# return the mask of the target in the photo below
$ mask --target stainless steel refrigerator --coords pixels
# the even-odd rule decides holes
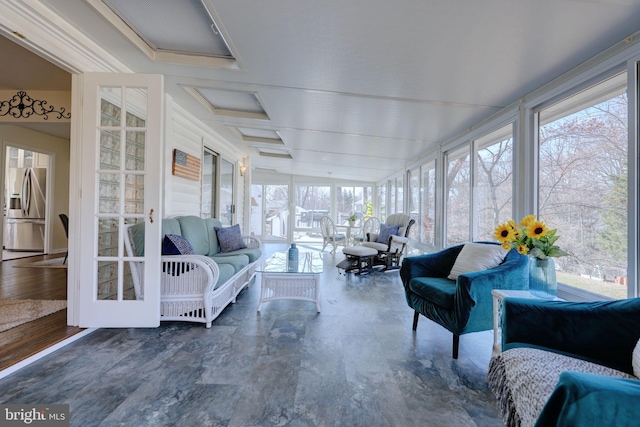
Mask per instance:
[[[12,251],[44,251],[45,216],[46,208],[46,168],[9,168],[7,176],[7,187],[9,198],[6,212],[4,244],[5,249]]]

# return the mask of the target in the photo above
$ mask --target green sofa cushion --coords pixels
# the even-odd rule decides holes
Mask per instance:
[[[456,281],[445,278],[431,277],[418,277],[410,280],[409,287],[411,291],[434,304],[449,309],[453,309],[454,301],[454,297],[456,293]]]
[[[231,265],[234,269],[236,273],[241,270],[249,264],[249,258],[245,255],[240,254],[238,255],[220,256],[216,256],[210,257],[211,259],[220,265],[226,264],[227,265]]]
[[[219,274],[219,278],[214,288],[216,289],[233,277],[235,274],[235,268],[230,264],[218,264]]]
[[[134,255],[139,257],[144,256],[145,234],[145,223],[141,222],[136,224],[129,228],[130,239]]]
[[[262,256],[262,252],[260,248],[243,248],[245,249],[240,249],[232,252],[226,253],[219,252],[214,256],[222,258],[226,256],[245,255],[249,258],[249,262],[252,263],[258,260]]]
[[[180,225],[180,223],[175,219],[167,218],[169,219],[163,219],[161,227],[162,237],[163,237],[167,234],[171,234],[182,235]]]
[[[144,256],[145,244],[145,222],[141,222],[130,227],[129,231],[135,256]],[[161,229],[162,237],[168,234],[172,234],[181,235],[180,223],[175,219],[162,219]]]
[[[205,221],[201,218],[196,216],[185,216],[177,218],[177,220],[180,224],[181,233],[178,233],[189,241],[193,248],[195,253],[199,255],[207,255],[209,252],[209,236],[205,225]]]
[[[222,223],[218,219],[212,218],[208,218],[204,220],[207,231],[209,242],[209,250],[206,256],[212,256],[218,254],[220,251],[220,247],[218,241],[216,232],[214,227],[222,227]]]

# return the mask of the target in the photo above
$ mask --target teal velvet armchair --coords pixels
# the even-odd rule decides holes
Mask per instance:
[[[542,350],[597,364],[633,376],[632,353],[640,337],[640,298],[636,298],[614,301],[586,302],[546,301],[529,299],[506,298],[503,305],[502,328],[502,352],[513,349],[526,348]],[[590,372],[575,372],[570,370],[561,373],[536,422],[535,426],[580,426],[584,425],[611,426],[637,425],[640,415],[640,380],[636,379],[594,374]]]
[[[462,274],[455,281],[447,278],[456,260],[464,245],[456,245],[435,253],[405,258],[400,271],[408,305],[415,310],[413,326],[413,330],[417,330],[417,325],[420,314],[437,323],[453,333],[453,344],[452,357],[457,360],[460,335],[468,333],[493,329],[493,306],[491,289],[528,289],[528,261],[526,256],[521,255],[514,249],[508,252],[502,263],[494,268]],[[495,243],[485,243],[490,246]]]

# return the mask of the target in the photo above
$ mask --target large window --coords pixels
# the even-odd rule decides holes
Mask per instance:
[[[462,149],[446,155],[447,162],[446,163],[447,167],[445,172],[446,210],[446,246],[450,246],[456,244],[465,242],[469,240],[470,206],[470,158],[468,146]]]
[[[337,205],[336,224],[343,224],[348,222],[348,217],[355,214],[357,218],[356,226],[362,225],[364,216],[373,216],[373,207],[372,200],[373,190],[371,186],[337,186],[336,191]]]
[[[389,184],[389,201],[388,210],[387,214],[389,215],[395,213],[396,211],[396,182],[395,180],[391,180]]]
[[[395,189],[396,193],[395,202],[395,212],[404,212],[404,175],[403,175],[396,178],[395,183]]]
[[[387,214],[387,184],[386,182],[378,186],[378,193],[377,202],[379,206],[378,210],[378,214],[381,221],[384,222],[386,218]]]
[[[538,209],[540,218],[552,228],[557,228],[560,239],[557,244],[572,255],[556,259],[558,281],[570,285],[615,298],[627,298],[627,240],[628,220],[627,215],[628,143],[626,74],[621,74],[541,110],[538,117],[539,125]]]
[[[289,197],[288,193],[289,185],[254,185],[251,185],[251,206],[250,210],[251,226],[251,232],[262,237],[262,239],[270,241],[275,240],[286,240],[289,221],[289,216],[288,203]]]
[[[421,219],[418,223],[420,230],[420,239],[422,243],[430,246],[435,247],[435,229],[436,219],[435,200],[436,170],[435,160],[422,166],[421,171],[422,178],[421,181],[422,186],[421,193]]]
[[[474,220],[476,226],[474,240],[487,241],[494,240],[493,234],[496,226],[512,218],[513,168],[513,127],[511,124],[475,141],[475,153],[474,206]]]
[[[411,169],[408,173],[408,206],[411,218],[415,221],[415,225],[411,228],[410,237],[418,242],[428,246],[433,250],[435,243],[435,160],[424,165]]]
[[[408,196],[409,212],[410,218],[414,220],[415,222],[414,226],[410,228],[410,233],[409,237],[416,240],[419,240],[420,234],[420,194],[421,190],[420,185],[420,168],[418,167],[409,171],[408,176],[409,189]]]
[[[302,240],[307,241],[321,238],[319,225],[321,217],[326,215],[332,217],[331,212],[331,187],[328,185],[304,185],[300,184],[295,186],[295,218],[294,241]]]

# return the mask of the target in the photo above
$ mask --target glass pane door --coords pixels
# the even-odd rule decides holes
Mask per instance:
[[[217,171],[217,160],[218,156],[214,153],[205,149],[203,162],[202,163],[203,168],[202,199],[202,218],[213,218],[216,211],[216,193]]]
[[[234,164],[221,158],[220,167],[220,210],[218,219],[222,222],[223,225],[233,225],[235,216],[234,193]]]
[[[157,326],[159,322],[159,227],[161,215],[159,204],[160,186],[160,153],[162,149],[162,76],[86,74],[84,78],[85,102],[83,112],[82,202],[81,263],[81,289],[80,326]],[[130,253],[125,246],[125,238],[133,224],[142,224],[132,228],[141,238]]]
[[[134,278],[131,273],[129,263],[119,259],[119,239],[122,225],[144,222],[144,182],[146,139],[147,92],[144,88],[135,89],[116,87],[100,87],[101,124],[99,132],[99,155],[97,165],[98,195],[97,259],[98,263],[96,299],[101,300],[126,300],[145,299],[143,294],[137,295],[134,286]]]

